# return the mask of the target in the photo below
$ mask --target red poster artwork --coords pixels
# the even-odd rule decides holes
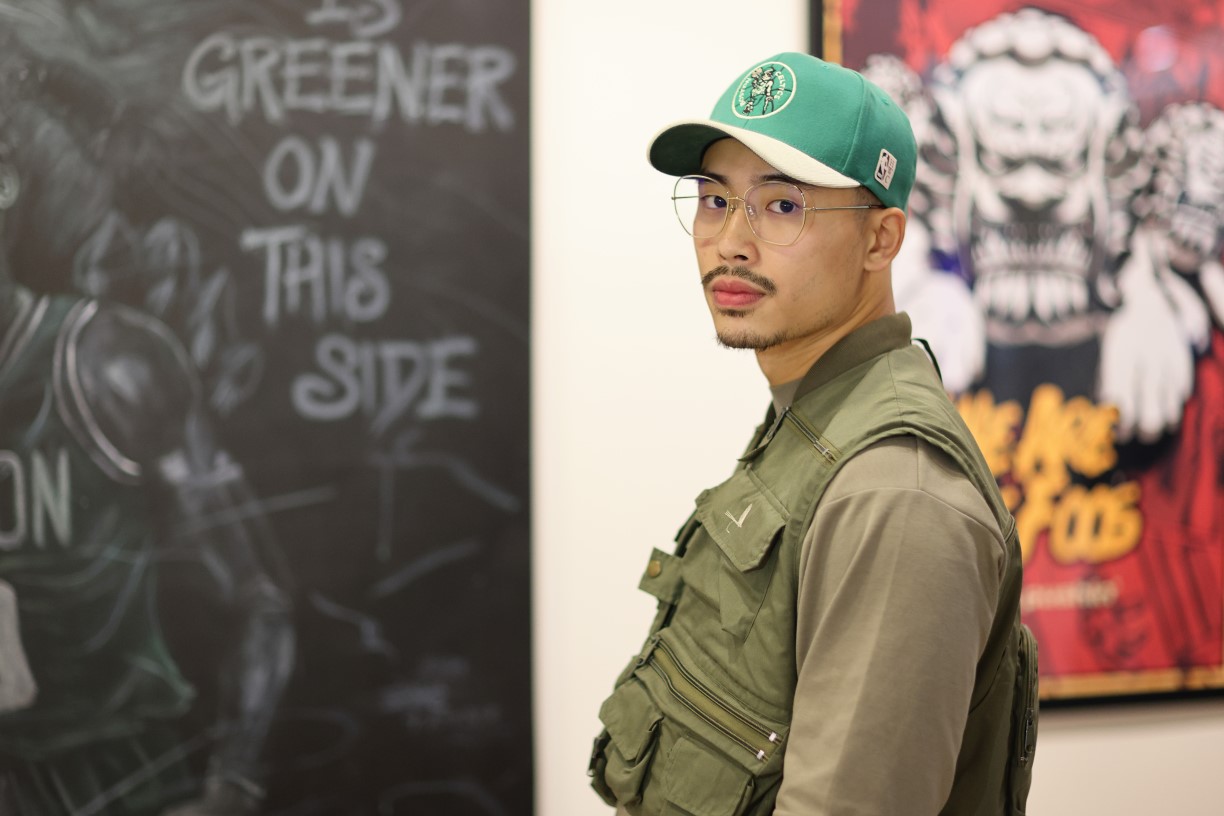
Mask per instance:
[[[892,94],[912,120],[921,153],[905,250],[893,269],[897,300],[939,356],[947,386],[983,449],[1018,523],[1025,560],[1024,618],[1039,640],[1043,698],[1059,698],[1224,688],[1224,206],[1224,5],[1204,0],[1016,3],[991,0],[968,4],[952,0],[844,0],[825,4],[825,55],[862,71]]]

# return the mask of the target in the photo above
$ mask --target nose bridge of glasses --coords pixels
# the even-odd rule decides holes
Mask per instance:
[[[728,205],[726,214],[728,218],[741,206],[750,221],[755,220],[757,213],[757,208],[747,198],[728,194],[725,198]],[[739,202],[738,206],[735,202]]]
[[[729,231],[735,229],[731,224],[735,214],[736,210],[742,210],[745,216],[744,220],[752,234],[760,237],[758,230],[758,209],[744,197],[727,194],[725,198],[727,205],[719,232]]]

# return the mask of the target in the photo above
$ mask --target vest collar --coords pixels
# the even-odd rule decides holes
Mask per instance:
[[[906,347],[911,343],[911,321],[906,313],[902,312],[879,318],[855,330],[837,342],[816,361],[802,380],[794,397],[795,401],[829,382],[858,365],[887,352]]]

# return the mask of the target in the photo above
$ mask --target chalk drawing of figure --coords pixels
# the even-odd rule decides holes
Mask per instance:
[[[83,235],[108,207],[111,181],[105,173],[84,174],[91,149],[70,151],[71,130],[45,102],[32,102],[30,86],[72,95],[71,82],[22,50],[0,27],[0,255],[0,667],[0,813],[24,816],[231,816],[258,813],[262,796],[259,761],[276,706],[294,664],[294,636],[287,593],[262,561],[267,529],[239,467],[217,441],[189,355],[165,325],[137,310],[81,296],[42,295],[18,283],[9,251],[14,238],[66,241]],[[212,598],[225,612],[209,625],[227,630],[225,659],[215,666],[219,708],[212,726],[197,734],[182,734],[182,719],[196,696],[161,631],[158,585],[170,561],[192,560],[208,574]],[[202,782],[193,769],[205,756],[207,771]]]

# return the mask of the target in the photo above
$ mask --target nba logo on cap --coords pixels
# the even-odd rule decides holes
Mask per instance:
[[[879,159],[874,174],[875,179],[886,189],[890,187],[897,165],[897,161],[895,157],[885,149],[881,149]]]

